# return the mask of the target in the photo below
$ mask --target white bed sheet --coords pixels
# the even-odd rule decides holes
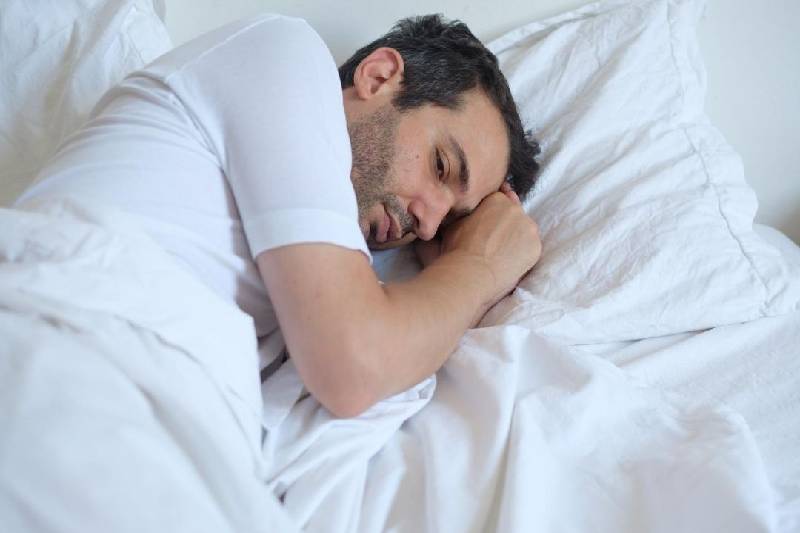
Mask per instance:
[[[271,464],[270,483],[293,518],[309,531],[665,531],[764,531],[793,532],[800,522],[800,464],[796,452],[800,438],[799,359],[800,313],[703,331],[614,344],[563,346],[518,326],[504,326],[470,331],[438,375],[435,392],[429,400],[431,382],[381,404],[362,418],[344,423],[330,419],[309,396],[287,410],[271,428],[264,454]],[[799,255],[797,247],[775,231],[772,241]],[[266,404],[280,410],[274,395],[265,394]],[[293,371],[287,366],[282,377],[284,385]]]
[[[0,434],[0,511],[10,531],[44,530],[75,531],[139,531],[167,523],[172,531],[291,529],[289,521],[309,531],[442,531],[793,532],[798,524],[797,391],[798,314],[616,346],[561,346],[518,325],[470,330],[438,376],[381,403],[357,419],[335,420],[309,395],[298,397],[297,378],[289,362],[262,386],[264,411],[257,398],[256,354],[246,317],[218,299],[165,258],[124,216],[58,204],[43,214],[0,211],[0,275]],[[268,431],[258,446],[259,417]]]
[[[612,353],[610,358],[627,372],[654,386],[676,392],[693,404],[723,405],[741,414],[750,428],[771,485],[774,490],[777,531],[793,532],[800,531],[800,311],[787,315],[762,319],[739,325],[723,326],[701,333],[643,340]]]
[[[304,399],[280,417],[268,440],[291,443],[279,457],[285,462],[270,473],[271,484],[292,517],[309,531],[656,531],[797,531],[800,518],[800,460],[795,452],[800,446],[800,353],[800,313],[702,331],[614,344],[561,346],[524,328],[512,326],[472,330],[439,374],[434,395],[429,399],[431,382],[383,404],[361,419],[344,423],[329,420],[310,397]],[[761,227],[759,234],[800,263],[800,249],[774,229]],[[391,269],[408,261],[378,262],[388,276],[408,274]],[[392,430],[374,423],[391,404]],[[268,444],[264,449],[269,462],[277,447]],[[283,384],[293,371],[284,367]],[[279,406],[265,393],[267,406]]]
[[[260,455],[260,406],[256,344],[251,318],[192,278],[122,213],[59,201],[36,213],[0,209],[0,528],[4,533],[53,532],[188,532],[291,531],[292,527],[262,480],[266,469]]]
[[[666,390],[673,390],[694,404],[723,405],[741,414],[750,426],[771,483],[775,491],[778,531],[800,531],[800,311],[783,316],[762,318],[748,323],[719,327],[701,332],[680,334],[641,340],[637,342],[584,346],[579,349],[584,353],[603,356],[642,381]],[[793,263],[800,264],[800,247],[777,230],[768,226],[756,225],[755,229],[760,236],[777,248]]]

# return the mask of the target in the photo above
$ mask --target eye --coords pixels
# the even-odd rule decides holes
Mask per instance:
[[[445,171],[444,165],[440,150],[436,149],[436,160],[437,174],[440,181],[444,181],[444,177]]]

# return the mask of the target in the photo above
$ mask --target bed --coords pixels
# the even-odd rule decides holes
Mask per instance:
[[[143,232],[136,217],[76,199],[0,210],[0,517],[4,531],[432,531],[800,532],[800,248],[783,231],[753,222],[758,204],[739,157],[705,113],[706,75],[696,36],[705,3],[699,0],[611,1],[585,5],[540,21],[523,21],[488,44],[500,60],[527,124],[541,140],[543,172],[525,208],[540,224],[544,246],[540,264],[462,340],[440,372],[353,419],[336,419],[306,393],[290,359],[261,382],[264,354],[279,351],[280,339],[256,339],[249,319],[182,270]],[[39,164],[82,122],[108,86],[173,46],[163,22],[165,3],[146,0],[64,1],[44,18],[41,4],[9,0],[0,13],[2,49],[2,199],[7,205],[32,179]],[[374,265],[385,281],[410,276],[420,269],[410,249],[375,254]]]

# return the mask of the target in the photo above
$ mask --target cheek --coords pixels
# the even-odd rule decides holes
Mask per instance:
[[[415,184],[424,179],[427,174],[427,167],[421,152],[417,151],[400,153],[391,172],[395,178],[396,184],[402,188],[406,188]]]

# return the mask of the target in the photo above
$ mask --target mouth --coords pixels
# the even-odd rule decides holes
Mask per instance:
[[[371,224],[371,240],[376,243],[383,244],[391,241],[400,239],[402,237],[399,224],[391,214],[385,204],[381,204],[384,210],[382,219]]]
[[[389,226],[387,234],[387,240],[399,240],[402,236],[402,231],[399,224],[397,220],[384,205],[384,209],[386,210],[386,214],[389,220]]]

